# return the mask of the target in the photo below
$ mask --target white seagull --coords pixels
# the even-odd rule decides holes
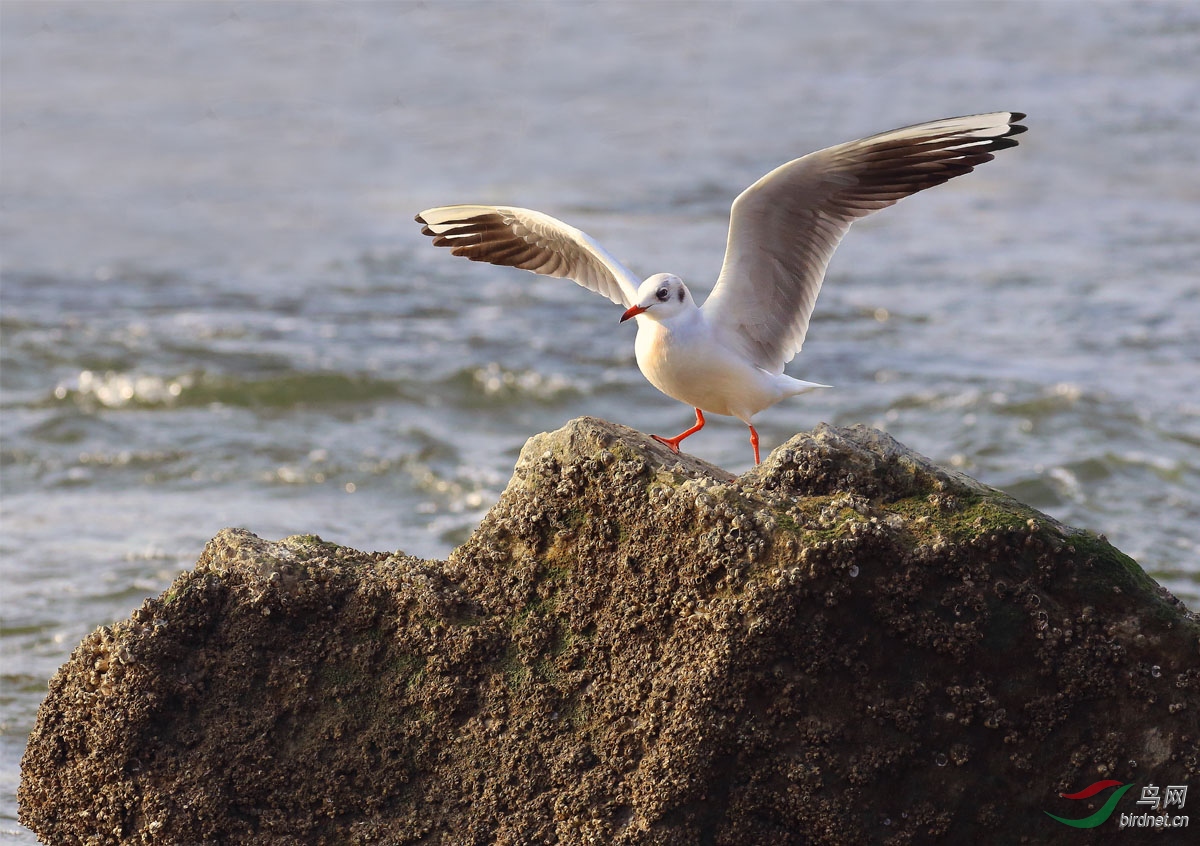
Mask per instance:
[[[705,426],[704,412],[734,416],[748,425],[756,464],[760,463],[758,435],[752,423],[753,416],[786,398],[827,386],[786,376],[784,367],[801,349],[831,255],[854,221],[910,195],[967,173],[993,158],[993,152],[1017,145],[1013,137],[1025,131],[1019,112],[997,112],[921,123],[820,150],[784,164],[762,177],[733,200],[724,264],[708,299],[698,308],[686,284],[676,275],[658,272],[642,281],[585,233],[543,213],[513,206],[457,205],[427,209],[415,217],[436,246],[449,247],[454,255],[572,280],[625,308],[621,321],[637,317],[636,358],[640,370],[658,390],[695,408],[696,424],[672,438],[652,437],[678,454],[680,442]]]

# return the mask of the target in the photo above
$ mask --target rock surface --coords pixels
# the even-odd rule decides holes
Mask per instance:
[[[876,430],[823,428],[797,436],[741,478],[664,448],[630,429],[587,418],[529,440],[506,491],[473,536],[445,562],[350,550],[307,536],[268,543],[243,530],[223,530],[164,595],[86,638],[52,681],[23,761],[20,818],[48,843],[460,844],[1079,843],[1081,834],[1042,813],[1083,818],[1103,802],[1059,799],[1100,779],[1161,784],[1200,783],[1200,627],[1194,617],[1103,538],[1069,529],[969,478],[937,467]]]

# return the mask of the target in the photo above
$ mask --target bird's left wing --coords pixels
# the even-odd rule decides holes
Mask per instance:
[[[424,210],[414,218],[423,225],[422,234],[432,236],[434,245],[450,248],[453,254],[473,260],[514,267],[553,277],[568,278],[626,308],[634,304],[640,280],[587,234],[548,215],[524,208],[480,205],[456,205]]]
[[[852,222],[912,194],[971,171],[977,165],[992,160],[994,152],[1017,144],[1013,137],[1027,128],[1017,123],[1025,115],[1015,112],[999,112],[940,120],[906,127],[818,151],[778,167],[747,188],[733,203],[725,260],[718,281],[702,309],[723,340],[766,370],[777,374],[801,348],[829,259]]]

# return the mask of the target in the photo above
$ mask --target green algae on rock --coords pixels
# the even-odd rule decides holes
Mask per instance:
[[[1079,834],[1043,812],[1084,815],[1058,797],[1099,780],[1184,785],[1200,774],[1200,626],[1194,616],[1102,538],[1070,529],[963,474],[942,469],[874,429],[822,427],[793,439],[738,479],[618,425],[585,418],[528,441],[507,489],[473,536],[444,562],[346,549],[307,536],[271,543],[234,529],[212,539],[195,568],[122,622],[90,634],[52,681],[22,764],[21,819],[49,843],[232,844],[594,843],[642,844],[1076,842]]]

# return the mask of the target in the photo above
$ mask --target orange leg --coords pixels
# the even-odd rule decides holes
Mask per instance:
[[[679,453],[679,445],[681,441],[700,430],[706,424],[701,409],[696,408],[696,422],[694,426],[686,430],[673,438],[665,438],[655,435],[651,435],[651,438],[665,445],[675,453]]]
[[[755,465],[760,465],[759,442],[758,434],[752,425],[748,424],[750,432],[750,440],[754,453]]]

